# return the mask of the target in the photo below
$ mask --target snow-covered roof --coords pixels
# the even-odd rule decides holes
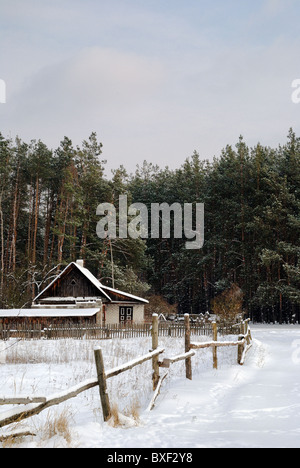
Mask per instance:
[[[119,290],[108,287],[103,285],[89,270],[77,263],[74,263],[77,267],[98,289],[102,291],[107,298],[111,301],[111,298],[107,295],[105,291],[111,292],[113,293],[122,295],[127,297],[130,299],[136,300],[141,302],[148,303],[148,301],[144,299]]]
[[[149,304],[149,301],[145,299],[141,298],[125,292],[118,290],[105,286],[101,285],[101,288],[106,291],[111,292],[115,294],[119,294],[124,296],[129,298],[130,299]],[[114,301],[113,301],[111,302],[116,302]]]
[[[89,270],[77,263],[73,263],[85,276],[86,278],[90,280],[99,291],[102,292],[103,295],[107,297],[106,298],[110,300],[110,298],[103,290],[102,285],[99,281]]]
[[[102,290],[101,285],[101,284],[93,274],[87,269],[78,264],[79,263],[72,262],[45,288],[42,292],[38,294],[34,300],[35,303],[43,293],[49,289],[50,289],[53,284],[60,278],[61,278],[71,265],[75,265],[78,269],[80,271],[84,274],[87,279],[89,279],[99,291],[103,295],[110,301],[110,297]]]
[[[36,308],[30,309],[0,309],[0,318],[25,318],[48,317],[66,317],[64,318],[73,317],[90,317],[94,316],[98,311],[99,313],[99,308]]]
[[[129,299],[140,302],[146,303],[150,302],[145,299],[127,293],[122,291],[105,286],[86,268],[79,263],[72,262],[35,298],[34,301],[35,303],[43,293],[44,294],[60,277],[62,277],[66,270],[72,265],[74,265],[94,286],[98,289],[101,294],[107,298],[110,302],[114,302],[110,296],[109,297],[109,292],[127,297]]]
[[[75,299],[73,296],[66,297],[62,297],[57,296],[53,297],[46,297],[42,299],[43,303],[51,302],[59,302],[82,303],[80,302],[87,303],[94,303],[99,300],[99,298],[94,296],[92,297],[79,297],[78,295]]]

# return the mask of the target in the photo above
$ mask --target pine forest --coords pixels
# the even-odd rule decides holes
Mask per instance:
[[[250,148],[241,136],[236,144],[226,146],[222,152],[212,160],[205,160],[196,151],[191,156],[183,155],[183,165],[177,169],[161,168],[148,161],[137,167],[134,174],[127,174],[126,165],[114,169],[110,178],[105,173],[105,152],[95,132],[77,147],[65,136],[55,151],[39,140],[25,142],[0,136],[0,296],[1,308],[16,308],[30,305],[34,297],[69,263],[83,258],[87,267],[105,284],[145,297],[160,297],[180,313],[200,314],[211,310],[214,300],[234,286],[242,291],[244,313],[254,321],[263,322],[295,323],[300,321],[300,243],[300,140],[291,128],[284,145],[275,148],[265,147],[260,144]],[[205,241],[202,250],[189,250],[185,248],[185,240],[176,238],[142,239],[99,239],[95,229],[99,218],[96,213],[98,204],[107,202],[118,205],[119,195],[127,195],[129,203],[142,203],[149,207],[153,203],[205,203]]]

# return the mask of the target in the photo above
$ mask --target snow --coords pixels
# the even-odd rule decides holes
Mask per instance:
[[[5,342],[0,340],[0,365],[3,364],[5,364],[6,360],[6,348],[7,346]]]
[[[0,317],[16,317],[20,318],[35,317],[65,317],[63,318],[80,316],[89,317],[96,315],[99,311],[99,307],[97,308],[61,308],[43,308],[21,309],[0,309]]]
[[[168,374],[162,385],[153,411],[146,411],[153,396],[151,360],[108,380],[108,393],[112,407],[116,405],[120,418],[121,426],[103,422],[98,387],[93,388],[62,404],[51,408],[21,423],[0,429],[0,436],[9,429],[22,431],[22,426],[37,435],[14,441],[14,446],[29,448],[75,447],[80,448],[223,448],[298,448],[300,444],[300,383],[299,376],[300,354],[300,325],[251,325],[253,344],[246,357],[244,366],[237,365],[237,347],[218,348],[218,370],[212,369],[212,349],[198,349],[192,359],[193,381],[185,379],[184,361],[171,364]],[[27,396],[59,394],[97,376],[93,358],[95,346],[101,346],[106,370],[112,369],[148,353],[151,346],[151,338],[136,339],[95,341],[75,340],[5,342],[6,363],[0,364],[0,394],[9,397],[22,394]],[[59,430],[55,435],[45,436],[45,424],[63,413],[67,416],[71,434],[71,441]],[[166,349],[161,359],[182,354],[184,350],[184,338],[159,338],[159,346]],[[0,417],[3,412],[14,410],[11,406],[0,407]],[[235,337],[224,337],[223,341],[236,341]],[[193,337],[193,341],[199,341],[199,337]],[[0,348],[0,363],[3,352]]]
[[[43,294],[60,278],[61,278],[71,265],[73,265],[90,281],[91,281],[94,286],[111,302],[113,302],[110,297],[105,291],[116,293],[123,295],[128,298],[140,302],[144,303],[148,303],[148,300],[129,294],[125,292],[121,291],[102,285],[98,279],[86,268],[81,265],[80,261],[75,263],[73,262],[68,265],[45,289],[35,297],[34,302],[36,302],[42,294]]]

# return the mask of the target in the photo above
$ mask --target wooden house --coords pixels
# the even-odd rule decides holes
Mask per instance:
[[[74,323],[83,322],[103,324],[125,324],[129,322],[138,323],[144,322],[144,308],[148,301],[142,298],[103,285],[89,270],[84,267],[83,261],[79,260],[69,264],[45,289],[36,296],[30,309],[6,310],[0,310],[0,323],[18,322],[27,321],[39,323],[45,326],[55,323],[73,322]]]

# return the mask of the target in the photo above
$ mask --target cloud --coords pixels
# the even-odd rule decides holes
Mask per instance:
[[[143,58],[136,55],[103,48],[94,47],[85,50],[70,59],[56,65],[46,67],[33,77],[28,84],[26,89],[23,89],[21,95],[13,97],[18,105],[22,105],[25,98],[35,106],[48,105],[48,109],[54,106],[65,103],[75,109],[93,105],[98,106],[99,104],[111,106],[125,104],[132,105],[138,100],[145,98],[154,91],[163,79],[164,75],[163,67],[157,61]]]
[[[292,7],[295,2],[295,0],[265,0],[263,6],[263,11],[268,15],[274,16],[279,15],[282,11],[287,11],[292,8]]]
[[[231,21],[224,3],[217,2],[218,14],[211,8],[202,9],[203,2],[194,2],[193,17],[189,17],[185,8],[167,8],[168,4],[150,9],[133,0],[121,3],[116,1],[117,8],[108,7],[108,3],[88,0],[88,6],[97,6],[97,14],[85,5],[80,16],[81,2],[76,1],[67,22],[69,2],[63,2],[61,11],[56,0],[51,8],[36,10],[34,16],[35,28],[28,9],[29,29],[23,22],[21,30],[12,28],[7,37],[7,51],[0,52],[0,59],[10,67],[10,76],[0,76],[7,81],[7,104],[0,106],[1,131],[5,134],[19,135],[22,139],[40,138],[51,147],[57,147],[65,134],[78,145],[94,130],[104,145],[103,157],[109,161],[109,167],[118,167],[119,163],[132,170],[145,159],[164,166],[178,167],[196,148],[202,157],[213,158],[228,143],[234,144],[242,133],[249,144],[277,144],[284,139],[290,126],[298,127],[300,107],[291,104],[291,82],[299,76],[296,60],[300,46],[298,36],[290,40],[289,10],[285,10],[284,29],[277,28],[282,22],[280,12],[286,3],[278,0],[258,2],[259,6],[252,4],[252,17],[242,12]],[[49,25],[45,26],[45,14],[51,18]],[[26,5],[33,5],[33,0],[26,0]],[[53,21],[56,14],[60,21]],[[223,22],[226,12],[227,24]],[[16,18],[10,9],[11,18]],[[43,18],[38,22],[42,10]],[[53,27],[53,39],[50,33]]]
[[[73,136],[84,136],[82,132],[89,132],[99,129],[101,134],[102,128],[110,125],[117,133],[117,127],[134,117],[137,123],[141,116],[147,112],[149,102],[154,101],[165,79],[165,69],[156,59],[147,59],[134,54],[104,48],[92,47],[82,51],[72,58],[55,65],[44,68],[30,79],[20,92],[12,96],[6,110],[6,128],[9,124],[13,133],[17,128],[28,138],[45,138],[53,142],[55,136],[61,131],[61,138],[66,134]]]
[[[226,144],[236,142],[241,133],[250,144],[256,144],[259,140],[263,144],[279,143],[281,138],[285,138],[289,127],[297,120],[297,109],[291,106],[291,81],[299,76],[292,74],[298,43],[291,46],[282,39],[268,46],[246,47],[237,45],[233,47],[226,46],[191,52],[182,58],[172,57],[164,61],[118,50],[98,47],[86,48],[68,60],[44,68],[30,79],[20,93],[14,95],[6,106],[5,128],[9,128],[14,136],[17,132],[26,141],[32,138],[40,138],[52,147],[57,147],[64,134],[72,139],[74,144],[80,144],[92,131],[96,131],[100,140],[104,143],[104,158],[108,159],[110,168],[123,164],[131,171],[145,159],[164,166],[178,167],[196,148],[202,157],[211,158],[218,154]]]

